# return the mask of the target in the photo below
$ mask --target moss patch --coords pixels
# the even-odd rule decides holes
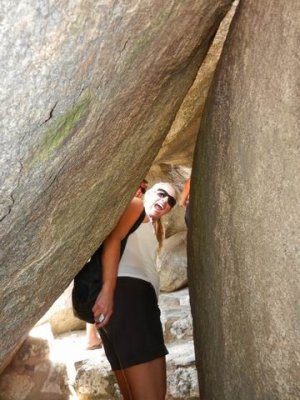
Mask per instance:
[[[37,150],[33,153],[32,157],[28,161],[28,167],[32,167],[35,163],[41,162],[49,158],[55,150],[57,150],[67,139],[71,137],[77,125],[87,113],[89,105],[91,101],[91,95],[90,91],[86,91],[79,99],[78,102],[74,104],[68,112],[64,115],[58,118],[46,132],[45,130],[44,136]]]

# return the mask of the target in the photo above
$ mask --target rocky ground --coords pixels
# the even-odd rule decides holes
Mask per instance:
[[[50,323],[45,323],[34,328],[14,359],[10,366],[0,378],[0,400],[84,400],[121,399],[118,387],[102,349],[92,350],[85,350],[85,330],[79,330],[53,336]],[[169,355],[167,357],[167,374],[168,388],[167,399],[199,399],[198,386],[192,332],[192,323],[190,311],[188,290],[184,289],[176,292],[161,294],[160,301],[162,313],[162,318]]]

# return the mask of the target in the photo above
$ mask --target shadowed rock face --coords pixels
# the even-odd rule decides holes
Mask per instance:
[[[200,394],[204,400],[252,400],[256,399],[295,400],[300,398],[299,315],[299,272],[296,260],[299,234],[299,137],[300,99],[299,46],[300,4],[290,0],[282,2],[265,1],[259,3],[249,0],[241,2],[233,21],[209,96],[202,121],[193,167],[191,203],[192,209],[189,255],[189,278],[197,357],[200,368]]]
[[[0,31],[1,113],[1,272],[0,361],[2,368],[18,342],[66,287],[76,273],[112,227],[155,157],[185,94],[193,81],[220,21],[230,5],[230,0],[212,0],[176,2],[163,2],[156,0],[117,2],[106,1],[48,2],[39,1],[16,4],[7,0],[1,3],[2,18]]]

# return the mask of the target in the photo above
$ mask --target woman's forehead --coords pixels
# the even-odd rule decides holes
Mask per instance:
[[[174,194],[175,192],[175,191],[172,185],[166,182],[162,182],[155,184],[153,187],[154,190],[160,189],[160,188],[165,190],[170,194]]]

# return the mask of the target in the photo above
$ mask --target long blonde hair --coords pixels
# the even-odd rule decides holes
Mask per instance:
[[[156,237],[158,242],[158,246],[157,250],[159,253],[162,247],[165,236],[165,231],[164,226],[160,218],[153,222],[153,224],[154,228]]]

